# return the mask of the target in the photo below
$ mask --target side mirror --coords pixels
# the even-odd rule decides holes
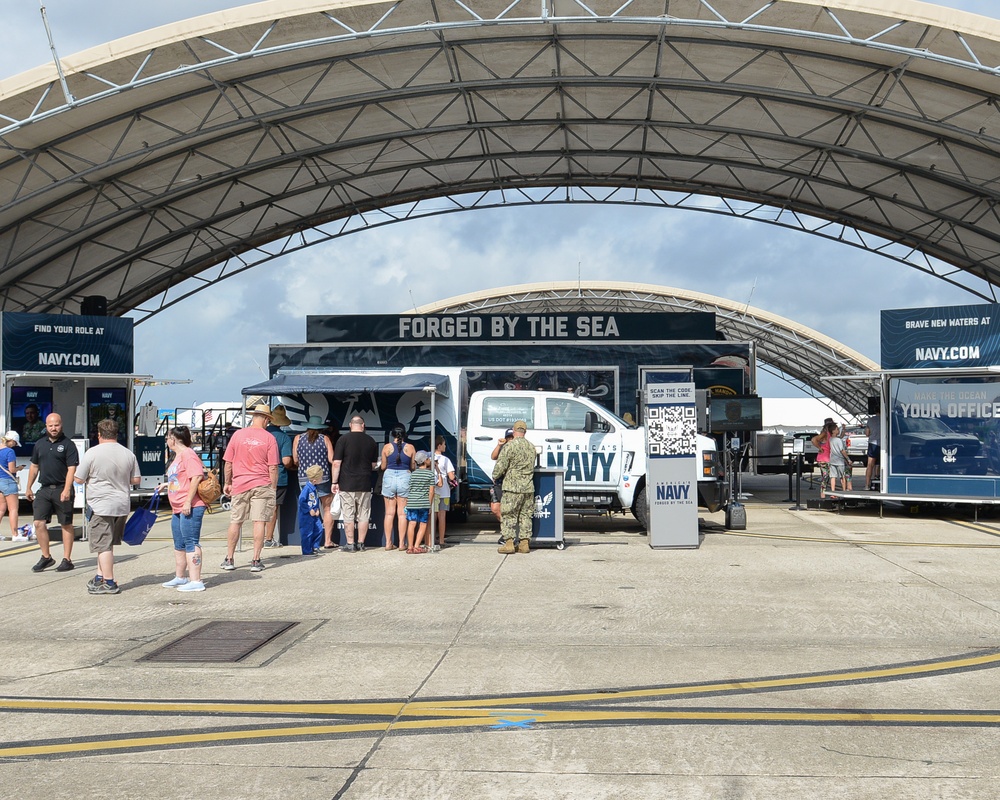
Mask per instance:
[[[589,433],[598,432],[604,432],[610,430],[610,425],[598,413],[591,411],[587,411],[585,419],[585,432]]]

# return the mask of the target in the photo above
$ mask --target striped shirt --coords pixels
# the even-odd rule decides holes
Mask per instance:
[[[431,469],[423,468],[418,468],[410,474],[409,493],[406,506],[407,509],[430,509],[430,488],[435,482],[435,474]]]

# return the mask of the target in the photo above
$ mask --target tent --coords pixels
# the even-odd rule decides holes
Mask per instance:
[[[397,393],[433,390],[434,394],[447,398],[450,393],[450,382],[447,376],[431,373],[404,374],[403,373],[279,373],[270,380],[244,388],[241,393],[245,396],[254,395],[274,395],[311,393],[340,394],[393,392]]]

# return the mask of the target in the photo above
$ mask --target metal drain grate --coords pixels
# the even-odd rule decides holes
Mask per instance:
[[[209,623],[171,643],[142,657],[139,661],[172,662],[237,663],[298,623],[292,622],[223,621]]]

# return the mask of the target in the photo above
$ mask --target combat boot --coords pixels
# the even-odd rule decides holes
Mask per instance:
[[[518,542],[517,549],[517,553],[522,554],[526,554],[530,552],[529,542],[529,538],[521,538]]]
[[[515,553],[515,547],[513,539],[509,538],[510,539],[504,539],[503,543],[498,549],[498,553],[503,554],[511,554]]]

